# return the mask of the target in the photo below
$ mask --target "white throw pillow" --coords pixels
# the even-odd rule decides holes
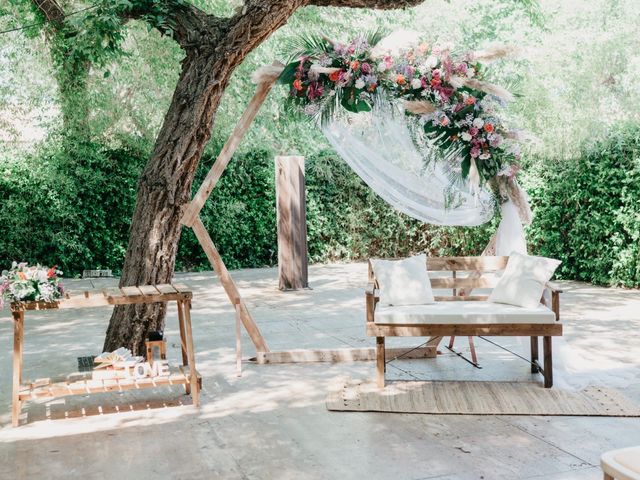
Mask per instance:
[[[398,261],[380,260],[372,260],[373,269],[380,288],[380,305],[418,305],[431,303],[435,302],[426,266],[426,255],[422,254]]]
[[[506,304],[528,308],[535,308],[539,305],[546,284],[550,280],[561,261],[549,258],[523,255],[512,251],[503,274],[489,297],[489,302]]]

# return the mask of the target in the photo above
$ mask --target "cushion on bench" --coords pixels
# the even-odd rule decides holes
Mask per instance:
[[[556,322],[555,315],[549,308],[541,304],[535,308],[526,308],[483,301],[446,301],[425,305],[389,306],[378,306],[375,311],[375,324],[493,324],[500,323],[511,324],[515,323],[522,324],[546,324]]]

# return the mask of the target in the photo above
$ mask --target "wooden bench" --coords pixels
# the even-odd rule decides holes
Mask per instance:
[[[379,287],[371,261],[369,264],[369,281],[365,295],[366,305],[367,335],[376,337],[376,358],[377,384],[382,389],[385,384],[385,337],[392,336],[438,337],[449,336],[529,336],[531,346],[531,372],[543,374],[545,389],[553,386],[552,355],[552,336],[562,336],[563,330],[560,321],[559,299],[560,289],[550,284],[545,288],[551,295],[543,295],[540,305],[535,309],[530,309],[488,302],[488,294],[473,294],[472,289],[491,289],[497,284],[498,278],[494,273],[505,269],[509,257],[484,256],[480,257],[452,257],[428,258],[426,266],[437,303],[422,305],[400,306],[379,306]],[[538,340],[543,337],[544,363],[540,366]],[[441,295],[438,290],[451,290],[451,295]],[[461,277],[458,272],[469,272]],[[442,273],[450,272],[450,277]]]

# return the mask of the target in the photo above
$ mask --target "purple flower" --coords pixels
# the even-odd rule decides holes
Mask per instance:
[[[494,148],[498,147],[502,142],[502,137],[499,135],[492,135],[492,137],[490,139],[490,146]]]
[[[370,74],[372,69],[370,64],[365,62],[361,64],[360,68],[362,73],[366,75]]]
[[[370,75],[366,75],[362,77],[365,82],[370,85],[375,84],[377,84],[378,80],[377,76],[372,74]]]

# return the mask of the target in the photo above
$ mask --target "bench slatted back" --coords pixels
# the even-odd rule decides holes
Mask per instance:
[[[427,271],[496,271],[505,269],[509,258],[508,256],[477,256],[473,257],[427,257]]]
[[[452,289],[452,295],[436,295],[436,301],[477,301],[486,300],[487,295],[470,294],[473,289],[491,289],[495,287],[499,279],[494,275],[482,275],[485,273],[505,270],[509,257],[505,256],[477,256],[475,257],[437,257],[427,258],[427,269],[430,276],[432,289]],[[434,276],[431,272],[451,272],[451,277]],[[465,295],[461,296],[461,290],[465,291]],[[462,277],[459,272],[464,272]]]
[[[505,270],[509,257],[505,256],[477,256],[475,257],[428,257],[426,267],[430,277],[431,285],[434,290],[451,289],[452,295],[435,295],[436,301],[469,301],[486,300],[487,295],[472,295],[470,291],[478,288],[491,289],[496,286],[498,279],[495,275],[484,276],[483,273]],[[369,281],[373,281],[378,286],[372,266],[369,261]],[[442,276],[441,272],[451,272],[451,277]],[[467,291],[465,296],[460,296],[461,290]],[[463,272],[463,276],[459,276],[459,272]],[[432,274],[438,272],[437,276]]]

